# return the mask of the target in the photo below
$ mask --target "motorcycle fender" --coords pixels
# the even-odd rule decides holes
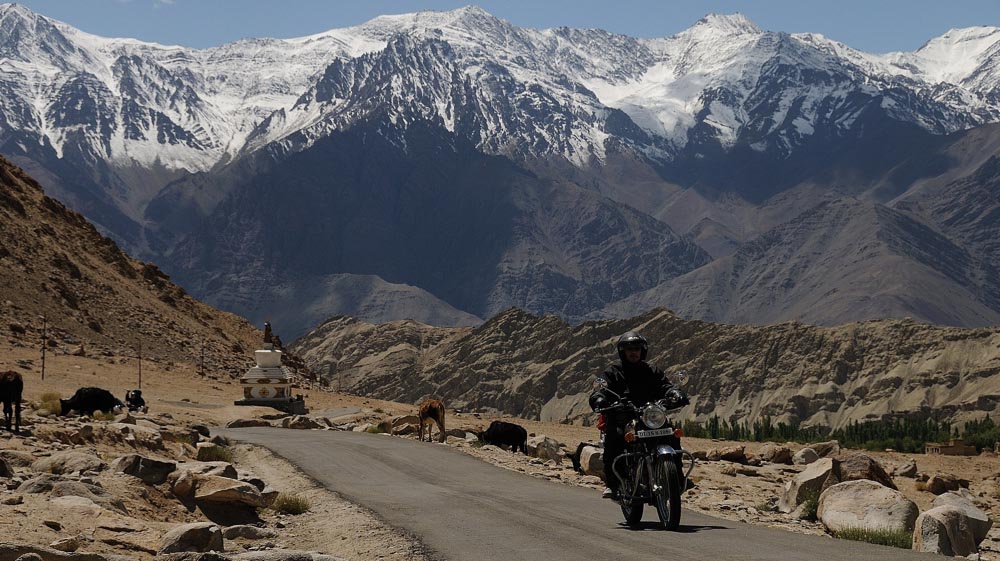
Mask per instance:
[[[671,446],[663,444],[657,446],[657,456],[662,457],[667,456],[672,458],[679,453]]]

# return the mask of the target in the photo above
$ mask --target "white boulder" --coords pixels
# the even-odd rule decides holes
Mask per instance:
[[[974,534],[967,518],[960,508],[948,505],[935,507],[921,514],[916,521],[914,533],[913,550],[951,556],[967,556],[977,553],[978,549],[974,538]]]
[[[820,494],[817,511],[817,518],[833,533],[852,528],[886,529],[890,530],[912,532],[919,513],[917,505],[898,491],[884,486],[874,481],[862,479],[847,481],[830,486]]]
[[[962,511],[966,518],[976,544],[982,543],[992,526],[992,521],[989,516],[976,505],[972,499],[972,494],[964,488],[958,491],[950,491],[937,496],[932,503],[932,507],[949,506],[957,508]]]
[[[538,435],[527,438],[526,447],[527,454],[543,460],[554,460],[557,464],[561,464],[563,456],[560,445],[556,440],[543,435]]]
[[[824,458],[813,463],[786,484],[778,506],[780,512],[789,513],[793,511],[811,495],[819,496],[825,489],[839,482],[837,475],[837,461],[831,458]]]

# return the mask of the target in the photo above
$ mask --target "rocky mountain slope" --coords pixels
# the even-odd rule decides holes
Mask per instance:
[[[454,307],[482,317],[516,304],[575,316],[654,283],[682,274],[710,261],[703,250],[662,223],[577,186],[536,177],[503,158],[487,156],[435,127],[412,127],[396,141],[360,125],[348,133],[334,135],[289,159],[289,165],[263,175],[220,205],[199,230],[179,245],[170,259],[180,265],[179,281],[222,307],[250,317],[295,278],[320,279],[330,271],[366,271],[390,282],[422,287]],[[286,300],[297,313],[304,303]],[[249,294],[258,294],[264,301],[247,298]]]
[[[639,329],[651,342],[650,360],[674,376],[684,369],[689,375],[678,383],[693,397],[682,416],[703,421],[716,413],[722,418],[752,422],[766,415],[780,421],[839,427],[852,420],[874,419],[897,414],[956,419],[996,412],[1000,403],[1000,331],[996,328],[966,329],[936,327],[907,320],[871,321],[824,328],[794,322],[767,326],[731,325],[685,320],[661,308],[627,320],[592,321],[572,326],[553,316],[538,317],[513,308],[474,328],[436,328],[411,322],[393,322],[377,325],[346,317],[331,319],[292,346],[328,384],[362,394],[411,403],[432,395],[445,399],[451,407],[490,411],[548,421],[582,422],[590,415],[586,401],[593,379],[614,360],[613,341],[626,330]]]
[[[997,267],[1000,262],[1000,179],[1000,155],[995,155],[967,177],[950,182],[936,189],[927,189],[902,202],[897,205],[925,218],[952,239],[960,240],[975,260],[970,274],[974,275],[977,284],[983,287],[981,291],[982,299],[996,308],[997,296],[996,286],[1000,275]]]
[[[604,314],[620,317],[634,316],[655,307],[667,307],[686,317],[734,323],[771,323],[791,316],[812,324],[834,325],[854,320],[915,316],[923,320],[946,325],[995,325],[1000,323],[1000,313],[992,300],[998,291],[993,278],[981,273],[980,252],[973,252],[956,243],[917,216],[876,203],[851,199],[839,199],[822,203],[739,247],[736,252],[704,267],[607,307]],[[978,238],[983,229],[967,235]]]
[[[810,219],[826,226],[875,220],[866,209],[850,219],[822,202],[842,198],[873,202],[890,209],[919,192],[968,177],[997,150],[966,140],[1000,120],[997,27],[952,30],[912,53],[867,54],[817,35],[764,31],[741,15],[709,15],[674,37],[638,39],[595,30],[519,28],[476,8],[381,17],[356,27],[290,40],[252,39],[204,50],[93,36],[12,3],[0,7],[0,150],[41,180],[52,195],[85,215],[129,251],[155,261],[198,297],[258,322],[281,313],[290,320],[288,335],[297,336],[329,314],[362,314],[373,320],[402,317],[460,326],[515,306],[576,321],[607,309],[665,302],[684,313],[707,313],[703,294],[716,294],[720,284],[751,283],[717,319],[841,321],[868,318],[864,287],[828,289],[788,271],[815,262],[793,256],[826,247],[812,243],[773,252],[745,277],[723,261],[696,272],[713,258],[744,255],[772,242],[802,243],[785,235]],[[918,226],[944,236],[888,234],[918,246],[851,263],[845,252],[820,256],[821,270],[854,270],[859,277],[877,276],[889,259],[920,278],[904,288],[874,291],[884,313],[963,325],[984,325],[1000,313],[982,245],[967,245],[967,232],[937,223],[940,214],[911,213]],[[925,263],[939,241],[967,254],[960,272]],[[378,278],[365,289],[377,306],[352,306],[356,284],[339,275]],[[887,245],[860,235],[882,235],[892,228],[871,226],[838,245]],[[798,290],[775,290],[767,278],[796,281]],[[958,296],[929,307],[938,290],[949,290]],[[791,300],[776,309],[766,304],[771,297]]]
[[[100,234],[84,217],[46,195],[37,182],[6,160],[0,157],[0,304],[0,324],[9,344],[20,347],[41,346],[44,326],[51,352],[132,357],[141,356],[146,359],[193,363],[204,353],[204,366],[209,372],[237,374],[244,369],[261,334],[245,320],[196,301],[153,264],[139,262],[129,257],[110,239]]]

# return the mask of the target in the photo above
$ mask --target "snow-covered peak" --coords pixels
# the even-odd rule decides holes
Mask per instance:
[[[373,19],[371,23],[380,22],[391,25],[411,25],[432,28],[463,26],[468,23],[483,19],[498,19],[477,6],[470,5],[447,11],[425,10],[414,13],[379,16]]]
[[[67,70],[76,66],[94,63],[92,57],[72,39],[73,33],[81,33],[70,26],[36,13],[20,4],[0,4],[0,64],[8,63],[7,69],[34,67],[36,71],[49,75]]]
[[[973,73],[984,61],[984,55],[995,51],[1000,42],[1000,28],[983,26],[958,29],[952,29],[940,36],[929,41],[913,54],[919,59],[919,65],[927,78],[934,82],[959,83]]]
[[[46,19],[20,4],[0,4],[0,48],[5,48],[4,56],[20,58],[15,46],[35,42],[34,34],[39,23],[45,23]]]
[[[361,31],[385,36],[403,33],[424,32],[431,30],[456,32],[459,36],[471,33],[489,33],[490,29],[501,28],[511,28],[510,24],[475,6],[467,6],[456,10],[442,11],[428,10],[414,13],[379,16],[355,28]]]
[[[701,32],[708,31],[728,35],[757,34],[763,33],[763,30],[741,13],[725,14],[718,14],[712,13],[697,21],[688,31],[697,31]]]
[[[57,150],[77,133],[69,121],[88,95],[98,100],[99,115],[90,115],[93,140],[102,158],[204,170],[261,146],[250,139],[274,141],[310,130],[310,141],[369,115],[385,114],[375,100],[392,109],[392,118],[437,120],[450,130],[463,130],[486,150],[515,152],[524,145],[537,157],[558,153],[580,163],[601,152],[610,135],[626,133],[653,156],[685,146],[691,138],[713,139],[729,147],[749,134],[770,134],[782,127],[795,129],[786,144],[790,147],[834,114],[827,100],[838,108],[860,92],[862,100],[897,95],[901,86],[919,97],[919,106],[885,100],[896,118],[917,122],[929,130],[948,132],[1000,119],[1000,28],[986,27],[953,30],[912,53],[871,55],[817,35],[790,35],[763,30],[742,14],[710,14],[673,37],[638,39],[597,30],[520,28],[473,5],[453,10],[380,16],[360,25],[293,39],[246,39],[205,50],[90,35],[15,4],[0,4],[0,76],[17,94],[18,122],[34,122]],[[835,126],[848,127],[854,118],[844,110]],[[173,138],[173,156],[164,154],[164,138]],[[110,126],[118,136],[108,143],[103,136]],[[623,128],[616,110],[628,116]],[[384,66],[367,67],[365,57]]]
[[[10,17],[19,17],[29,21],[40,16],[22,4],[14,3],[2,3],[0,6],[0,20]]]

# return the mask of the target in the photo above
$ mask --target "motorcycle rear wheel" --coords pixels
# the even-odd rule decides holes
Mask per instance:
[[[638,498],[639,492],[639,488],[643,472],[639,461],[629,458],[626,462],[628,476],[621,490],[622,496],[619,502],[620,507],[626,523],[630,526],[636,526],[641,522],[644,508],[644,503],[641,498]],[[626,498],[626,496],[637,497],[635,498]]]
[[[672,459],[662,458],[655,462],[654,469],[655,484],[658,490],[654,493],[654,502],[661,525],[663,529],[672,531],[678,528],[681,516],[681,503],[680,476],[678,468]]]

